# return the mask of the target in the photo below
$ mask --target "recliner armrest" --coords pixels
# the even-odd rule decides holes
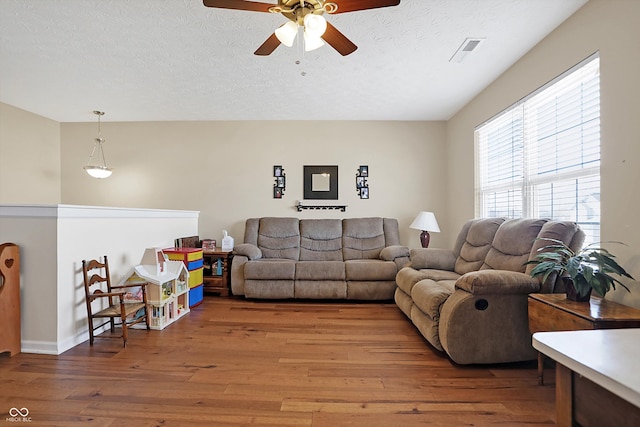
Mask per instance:
[[[393,246],[388,246],[382,249],[380,253],[380,259],[387,261],[393,261],[397,258],[408,257],[409,255],[409,250],[407,247],[399,245],[391,245]]]
[[[486,269],[467,273],[460,277],[455,283],[455,287],[476,295],[489,294],[526,294],[539,291],[540,287],[540,280],[524,273],[502,270],[494,270]]]
[[[410,266],[415,269],[435,269],[449,271],[454,271],[456,259],[456,257],[452,250],[435,248],[419,248],[417,249],[411,249],[410,254],[411,263]]]
[[[257,259],[262,258],[262,253],[260,249],[255,245],[248,243],[245,243],[234,246],[233,251],[234,255],[246,256],[249,260],[253,260]]]

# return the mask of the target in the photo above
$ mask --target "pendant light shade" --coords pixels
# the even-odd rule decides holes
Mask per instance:
[[[107,167],[103,149],[103,143],[106,141],[101,136],[100,117],[106,113],[99,111],[92,112],[98,116],[98,137],[94,139],[95,143],[86,166],[84,166],[84,170],[92,177],[100,179],[109,177],[112,173],[112,169]]]

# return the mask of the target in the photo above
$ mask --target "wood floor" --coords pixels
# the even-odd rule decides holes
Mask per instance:
[[[365,303],[265,302],[207,296],[202,304],[182,319],[162,331],[133,330],[127,348],[123,350],[121,340],[97,339],[92,349],[87,342],[57,356],[25,354],[0,358],[0,426],[25,425],[7,420],[11,408],[28,408],[32,426],[300,426],[327,427],[354,426],[524,426],[555,425],[553,372],[545,372],[548,384],[538,387],[535,363],[495,366],[457,366],[427,344],[394,304]]]

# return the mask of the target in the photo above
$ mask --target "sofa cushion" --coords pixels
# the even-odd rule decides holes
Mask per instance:
[[[505,219],[501,218],[488,218],[484,219],[473,220],[472,224],[468,227],[466,236],[461,248],[460,253],[456,261],[454,271],[461,275],[471,271],[475,271],[481,268],[487,254],[491,248],[491,244],[498,229]]]
[[[300,253],[300,244],[299,221],[297,218],[286,218],[266,217],[260,219],[257,241],[257,245],[262,252],[263,258],[269,258],[298,260]]]
[[[379,258],[380,253],[385,246],[385,236],[382,218],[352,218],[343,220],[343,260],[370,259],[375,259]]]
[[[543,226],[548,221],[544,219],[510,219],[502,223],[495,234],[491,248],[487,254],[481,269],[486,269],[505,270],[524,273],[526,268],[525,264],[528,260],[535,240]]]
[[[392,261],[370,260],[353,260],[344,262],[345,266],[346,279],[349,281],[360,280],[364,281],[375,280],[385,281],[386,280],[394,281],[397,271],[397,265]]]
[[[255,261],[247,262],[244,266],[244,271],[245,279],[250,280],[294,280],[295,276],[296,264],[293,260],[267,259],[260,259]]]
[[[341,261],[298,261],[296,264],[296,280],[339,280],[343,281],[346,279],[345,272],[345,264]]]
[[[343,261],[342,246],[342,221],[338,219],[305,219],[300,221],[300,260],[307,261]]]
[[[314,299],[347,299],[347,285],[345,281],[319,280],[308,281],[302,280],[296,280],[294,286],[294,292],[295,298]]]
[[[411,267],[415,269],[437,269],[453,271],[456,263],[456,257],[453,251],[445,249],[435,248],[421,248],[410,250]]]

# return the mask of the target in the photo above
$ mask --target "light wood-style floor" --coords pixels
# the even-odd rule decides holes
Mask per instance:
[[[301,426],[326,427],[355,426],[526,426],[555,425],[553,371],[545,372],[548,384],[538,387],[535,363],[495,366],[457,366],[426,343],[393,303],[297,302],[246,301],[241,299],[206,296],[204,303],[182,319],[162,331],[132,330],[127,348],[123,349],[121,340],[98,339],[92,349],[87,342],[57,356],[25,354],[0,358],[0,426],[25,424],[6,420],[11,408],[28,408],[32,426]]]

